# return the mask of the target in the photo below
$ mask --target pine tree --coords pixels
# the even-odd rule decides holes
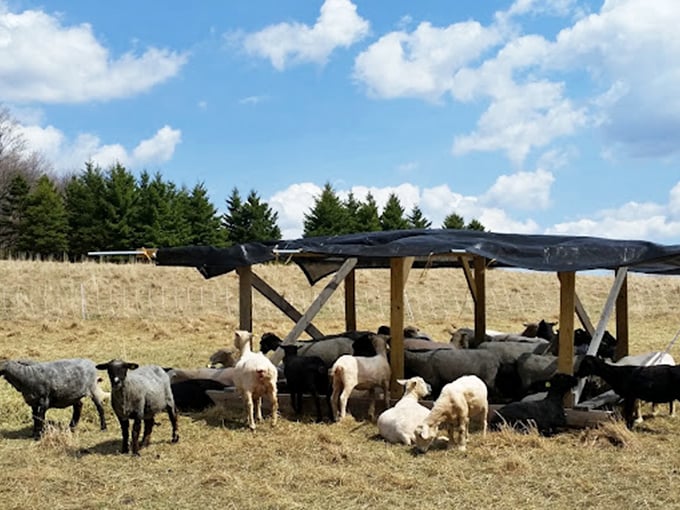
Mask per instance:
[[[352,192],[349,193],[343,204],[347,212],[348,224],[347,233],[363,232],[363,227],[359,220],[359,215],[358,215],[361,205]]]
[[[109,250],[128,250],[134,247],[138,238],[135,229],[134,221],[135,217],[139,217],[136,208],[138,204],[137,186],[134,176],[120,164],[115,164],[108,171],[105,177],[105,182],[102,205],[104,214],[106,240],[102,249]]]
[[[472,219],[465,228],[469,230],[484,231],[486,230],[482,223],[476,219]]]
[[[5,194],[0,201],[0,247],[4,250],[11,252],[16,251],[21,226],[24,219],[27,199],[30,190],[30,186],[23,174],[17,174],[11,180]]]
[[[447,229],[464,229],[465,225],[463,217],[455,213],[451,213],[446,216],[443,223],[442,228]]]
[[[43,175],[38,179],[34,190],[29,193],[26,199],[26,205],[24,219],[21,223],[20,232],[17,244],[18,250],[36,255],[62,257],[68,250],[68,223],[67,214],[63,199],[52,182],[47,176]]]
[[[213,246],[223,246],[227,243],[225,233],[220,223],[220,217],[217,213],[216,207],[209,201],[207,189],[203,183],[199,183],[193,188],[188,196],[183,208],[184,212],[184,216],[188,224],[189,230],[189,239],[183,244]]]
[[[222,224],[226,232],[226,239],[231,244],[240,244],[249,242],[275,240],[280,239],[281,232],[277,224],[278,214],[270,208],[268,204],[262,201],[255,191],[251,190],[245,202],[241,198],[238,189],[234,188],[227,202],[228,211],[222,216]]]
[[[157,247],[176,246],[185,244],[189,236],[189,229],[188,222],[183,215],[182,203],[188,199],[188,192],[185,188],[178,192],[174,183],[164,181],[161,174],[157,173],[152,177],[145,171],[140,175],[139,184],[136,191],[135,202],[129,222],[133,232],[131,246],[138,247]]]
[[[371,192],[367,193],[365,201],[361,203],[357,212],[357,216],[358,232],[373,232],[381,230],[381,226],[378,208],[377,204]]]
[[[336,235],[348,233],[351,229],[351,224],[349,219],[347,210],[333,189],[330,183],[326,183],[320,196],[315,199],[315,203],[311,211],[304,215],[304,228],[303,237],[307,237]]]
[[[404,217],[404,210],[396,194],[392,193],[389,196],[382,214],[380,218],[381,227],[383,231],[407,229],[409,228],[409,223]]]
[[[407,219],[410,228],[425,229],[430,228],[432,222],[425,217],[419,207],[415,205]]]
[[[88,162],[83,173],[77,176],[72,176],[65,188],[65,205],[69,227],[69,247],[71,259],[76,259],[84,256],[89,251],[106,248],[107,240],[103,202],[105,182],[101,169]]]

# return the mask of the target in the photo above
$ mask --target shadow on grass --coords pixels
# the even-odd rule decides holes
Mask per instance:
[[[7,439],[32,439],[32,426],[27,426],[20,429],[8,430],[0,430],[0,437]]]

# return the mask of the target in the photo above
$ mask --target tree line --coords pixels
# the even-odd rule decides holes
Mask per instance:
[[[277,214],[253,189],[244,197],[236,187],[225,200],[225,213],[220,213],[208,198],[208,191],[202,182],[190,189],[165,180],[160,173],[141,172],[137,177],[120,163],[105,170],[88,161],[80,173],[58,177],[50,174],[48,162],[38,154],[27,151],[8,112],[0,108],[0,253],[4,256],[35,256],[77,260],[91,251],[128,250],[143,247],[166,247],[192,245],[207,245],[221,247],[253,241],[277,240],[281,238]],[[304,216],[304,237],[413,228],[430,228],[431,223],[416,205],[407,215],[395,193],[390,195],[381,214],[370,192],[362,202],[350,193],[344,201],[327,182],[311,209]],[[453,213],[444,219],[443,228],[484,230],[483,224],[474,219],[466,224],[461,216]]]

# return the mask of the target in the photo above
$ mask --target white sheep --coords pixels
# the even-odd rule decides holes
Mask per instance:
[[[235,333],[234,343],[239,352],[239,359],[234,367],[233,376],[234,385],[245,402],[248,425],[251,430],[255,430],[255,414],[258,421],[262,421],[261,400],[266,395],[271,404],[272,420],[272,426],[276,425],[278,413],[277,386],[278,371],[275,365],[261,352],[251,352],[252,333],[238,329]]]
[[[425,452],[436,438],[441,425],[446,423],[449,438],[448,447],[452,448],[456,444],[459,451],[465,451],[468,438],[469,421],[472,417],[478,419],[482,427],[482,435],[486,436],[488,409],[488,392],[486,384],[479,378],[473,375],[463,376],[444,386],[432,409],[421,424],[415,428],[415,443],[419,451]],[[458,441],[454,441],[456,430],[458,434]]]
[[[336,360],[329,372],[332,382],[333,390],[331,400],[333,414],[336,420],[343,419],[346,415],[347,403],[353,389],[368,390],[370,401],[368,415],[372,422],[375,418],[375,387],[382,388],[385,408],[389,408],[389,389],[391,372],[389,363],[387,359],[387,344],[386,339],[383,335],[371,334],[371,342],[377,354],[369,357],[344,355]]]
[[[397,379],[397,383],[404,386],[404,393],[401,399],[391,408],[384,411],[378,418],[377,424],[380,435],[390,443],[402,443],[410,446],[415,440],[415,428],[425,420],[430,410],[419,403],[419,399],[423,398],[432,392],[430,386],[420,377],[416,376],[409,379]]]

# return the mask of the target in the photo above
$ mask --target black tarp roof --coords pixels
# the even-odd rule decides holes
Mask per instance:
[[[450,267],[458,264],[456,260],[442,261],[432,256],[463,252],[488,258],[490,267],[509,267],[552,272],[610,269],[626,266],[632,271],[664,275],[680,275],[680,245],[664,245],[638,240],[617,240],[593,237],[557,235],[531,235],[444,229],[415,229],[274,241],[248,243],[225,248],[194,246],[157,249],[156,258],[157,265],[196,267],[206,279],[227,273],[237,268],[277,260],[285,260],[289,257],[302,268],[311,284],[336,270],[345,259],[352,257],[360,258],[357,267],[389,267],[389,258],[417,256],[415,266]]]

